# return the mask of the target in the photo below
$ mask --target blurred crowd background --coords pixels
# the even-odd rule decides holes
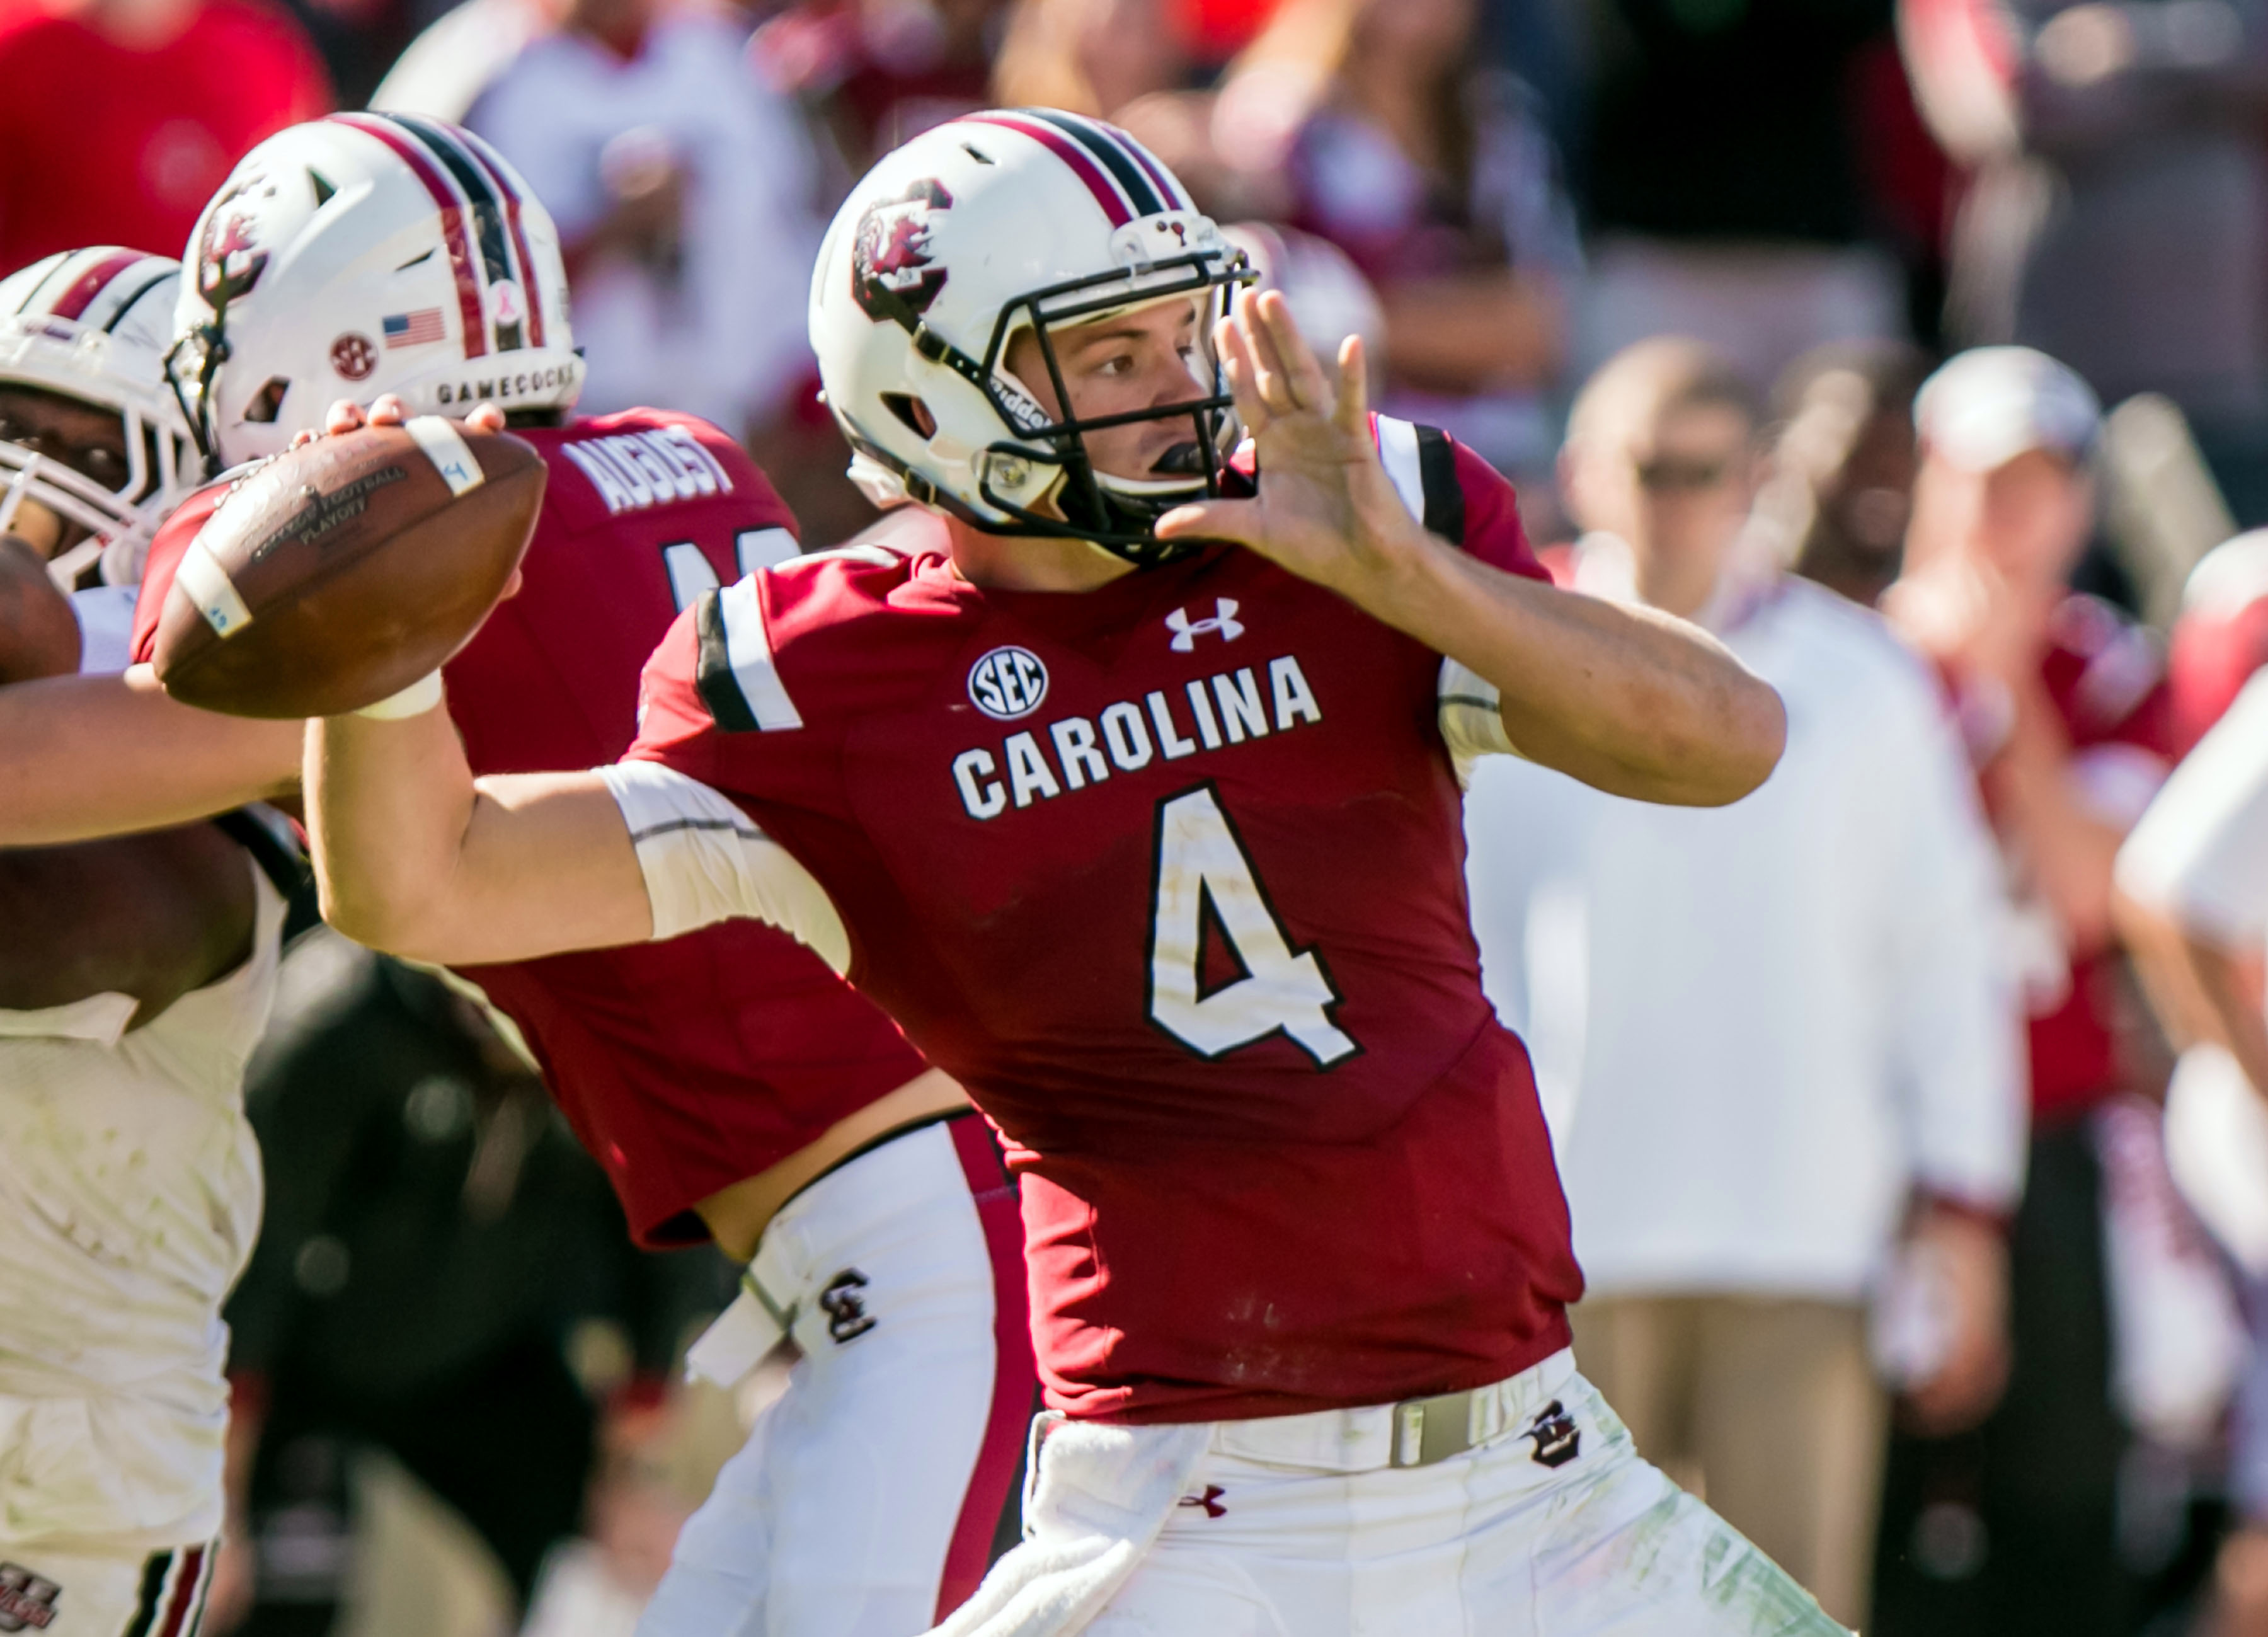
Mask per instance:
[[[2268,6],[2249,0],[0,0],[0,272],[63,247],[113,241],[173,254],[235,159],[266,133],[335,107],[429,113],[470,124],[524,172],[563,229],[593,411],[658,403],[738,428],[822,546],[867,524],[803,338],[808,271],[833,204],[878,153],[939,121],[989,105],[1051,105],[1111,118],[1166,157],[1319,337],[1366,336],[1378,407],[1449,430],[1516,478],[1530,535],[1563,581],[1700,618],[1789,698],[1791,756],[1765,793],[1725,815],[1646,813],[1513,766],[1474,785],[1472,881],[1492,995],[1532,1045],[1594,1294],[1578,1316],[1580,1356],[1654,1457],[1785,1561],[1844,1619],[1892,1637],[2268,1633],[2267,1387],[2257,1343],[2268,1262],[2268,1126],[2230,1060],[2150,1009],[2110,881],[2118,840],[2257,658],[2238,616],[2267,581],[2268,358]],[[473,997],[311,929],[292,948],[287,998],[249,1092],[271,1183],[261,1246],[235,1301],[235,1519],[208,1630],[350,1637],[627,1634],[681,1523],[776,1382],[729,1396],[684,1385],[675,1362],[733,1285],[715,1253],[640,1254],[512,1036]]]

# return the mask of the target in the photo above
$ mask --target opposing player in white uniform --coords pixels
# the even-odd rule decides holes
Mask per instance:
[[[222,1519],[226,1336],[219,1308],[250,1253],[261,1206],[259,1154],[241,1108],[242,1075],[271,1003],[284,903],[274,880],[289,870],[282,843],[244,814],[229,822],[0,857],[0,1629],[71,1637],[182,1637],[195,1629]],[[29,611],[63,594],[23,565],[44,559],[57,582],[100,581],[77,597],[80,668],[122,667],[132,579],[156,523],[180,497],[190,464],[185,429],[163,386],[162,358],[179,269],[166,259],[107,247],[56,255],[0,282],[0,520],[17,620],[0,623],[0,678],[68,668],[68,654],[28,653]]]

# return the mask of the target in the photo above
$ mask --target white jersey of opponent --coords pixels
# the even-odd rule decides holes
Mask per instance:
[[[259,1154],[241,1100],[245,1067],[266,1026],[275,990],[284,901],[247,852],[258,902],[253,953],[242,965],[129,1032],[135,1000],[113,992],[40,1011],[0,1011],[0,1545],[47,1541],[154,1550],[211,1537],[222,1523],[227,1331],[219,1309],[251,1252],[263,1202]]]

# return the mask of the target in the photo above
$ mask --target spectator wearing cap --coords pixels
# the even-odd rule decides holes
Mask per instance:
[[[2112,1332],[2104,1239],[2104,1174],[2095,1117],[2134,1082],[2115,1044],[2126,995],[2111,923],[2112,864],[2121,841],[2166,776],[2170,751],[2168,698],[2153,642],[2109,604],[2071,593],[2066,583],[2093,527],[2099,404],[2085,381],[2064,365],[2029,348],[1990,347],[1959,354],[1924,384],[1915,408],[1922,454],[1902,574],[1882,601],[1895,626],[1935,663],[1948,689],[2017,907],[2014,940],[2029,1025],[2031,1132],[2026,1193],[2011,1230],[2013,1371],[2001,1405],[1974,1434],[1895,1442],[1885,1504],[1882,1582],[1872,1630],[1899,1637],[1958,1632],[2122,1633],[2131,1629],[2136,1588],[2119,1563],[2114,1526],[2119,1468],[2129,1438],[2112,1398]]]
[[[1944,1272],[1948,1324],[1912,1368],[1916,1395],[1949,1419],[1978,1414],[1998,1390],[2003,1357],[1998,1217],[2012,1208],[2021,1176],[2022,1113],[2016,1008],[1996,958],[1998,912],[1990,846],[1960,751],[1926,671],[1871,612],[1778,569],[1744,527],[1757,476],[1756,404],[1731,364],[1691,343],[1657,339],[1621,353],[1583,389],[1561,463],[1566,495],[1584,534],[1572,557],[1574,588],[1698,621],[1779,692],[1788,709],[1789,745],[1770,783],[1735,807],[1705,813],[1624,801],[1513,759],[1473,770],[1467,811],[1470,894],[1489,993],[1532,1048],[1589,1291],[1572,1314],[1578,1354],[1650,1458],[1702,1487],[1713,1506],[1852,1626],[1864,1615],[1888,1402],[1868,1354],[1868,1297],[1904,1242],[1926,1248]]]

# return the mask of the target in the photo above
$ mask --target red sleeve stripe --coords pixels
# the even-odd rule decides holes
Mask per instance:
[[[49,310],[54,318],[78,321],[102,290],[121,275],[146,258],[144,252],[119,248],[102,257],[67,286]]]
[[[464,146],[490,179],[504,203],[509,234],[520,271],[520,283],[528,305],[527,338],[530,347],[542,347],[545,343],[543,299],[536,267],[530,253],[522,225],[522,199],[504,164],[489,145],[471,131],[458,128],[457,132]]]
[[[986,124],[1014,131],[1041,144],[1058,157],[1084,182],[1114,229],[1135,219],[1130,203],[1115,185],[1074,141],[1041,121],[1015,114],[997,112],[967,115],[956,122]]]
[[[475,271],[464,220],[464,207],[440,172],[419,147],[390,122],[372,115],[335,113],[328,118],[379,140],[402,159],[427,190],[440,214],[444,237],[456,286],[462,321],[465,356],[468,358],[484,356],[489,350],[481,291]]]

